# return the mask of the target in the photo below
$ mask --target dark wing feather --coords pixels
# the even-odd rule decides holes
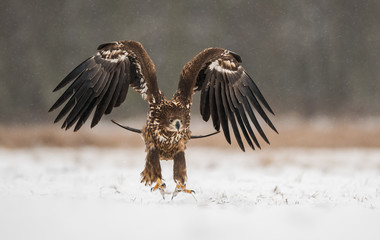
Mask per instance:
[[[52,111],[66,103],[55,120],[55,123],[66,116],[62,128],[68,129],[76,123],[74,131],[79,130],[89,117],[94,109],[96,109],[92,120],[91,127],[95,126],[99,122],[103,115],[111,113],[114,107],[118,107],[126,98],[129,87],[130,86],[144,98],[150,102],[157,102],[161,100],[161,93],[158,89],[154,64],[140,43],[132,41],[121,41],[117,42],[103,44],[98,47],[98,53],[83,62],[66,76],[53,91],[59,90],[71,82],[71,84],[48,111]]]
[[[209,89],[210,85],[208,82],[204,81],[201,94],[200,107],[200,111],[204,121],[208,121],[210,116],[210,108]]]
[[[213,125],[216,130],[219,131],[220,127],[220,120],[218,116],[216,100],[215,99],[216,94],[215,93],[215,76],[213,75],[211,76],[210,85],[211,87],[209,88],[210,94],[209,92],[210,109]]]
[[[221,86],[222,82],[218,79],[216,79],[215,94],[215,99],[217,110],[218,115],[217,115],[220,122],[222,126],[223,132],[226,139],[229,144],[231,143],[228,125],[228,121],[227,116],[225,112],[226,110],[223,105],[222,100]]]
[[[210,115],[215,129],[219,130],[221,124],[226,139],[230,144],[230,137],[229,128],[231,128],[240,147],[244,151],[244,145],[242,141],[242,134],[252,149],[256,146],[260,148],[260,145],[251,126],[253,125],[264,140],[268,143],[269,142],[256,117],[254,111],[255,110],[268,125],[276,132],[278,132],[267,115],[264,109],[274,114],[269,105],[253,80],[245,71],[241,64],[241,59],[239,55],[224,49],[216,48],[210,48],[203,51],[186,64],[181,74],[179,85],[176,96],[184,102],[191,102],[193,94],[197,91],[201,91],[200,111],[204,121],[209,121]]]

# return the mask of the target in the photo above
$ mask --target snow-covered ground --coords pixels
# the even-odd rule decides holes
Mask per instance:
[[[181,194],[172,200],[169,194],[164,201],[158,192],[150,192],[150,188],[140,183],[140,173],[144,166],[145,152],[141,149],[107,149],[89,148],[71,149],[42,147],[27,149],[0,149],[0,239],[277,239],[380,239],[380,149],[272,149],[244,152],[191,147],[187,150],[188,188],[196,191],[196,201],[191,195]],[[172,161],[162,162],[163,173],[169,191],[176,186],[172,180]]]

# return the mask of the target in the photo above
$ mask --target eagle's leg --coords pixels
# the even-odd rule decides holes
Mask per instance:
[[[174,179],[176,183],[177,184],[174,192],[172,198],[174,198],[179,192],[183,192],[192,194],[196,192],[193,191],[186,188],[186,184],[185,183],[187,178],[186,165],[185,156],[183,151],[176,153],[173,159],[174,160],[173,175]]]
[[[156,185],[150,189],[153,191],[159,189],[162,195],[164,196],[165,186],[166,188],[165,182],[164,184],[162,180],[161,167],[159,157],[159,151],[154,148],[150,148],[152,149],[149,149],[146,157],[146,161],[144,170],[142,171],[141,176],[142,177],[141,182],[145,184],[146,185],[151,185],[156,182]]]

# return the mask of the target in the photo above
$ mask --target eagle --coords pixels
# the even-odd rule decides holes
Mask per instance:
[[[221,127],[227,142],[231,145],[230,127],[241,150],[245,151],[241,133],[251,149],[261,148],[253,129],[252,124],[263,140],[269,144],[268,140],[258,121],[254,112],[258,113],[269,127],[278,133],[275,127],[267,115],[266,111],[274,115],[273,111],[255,83],[242,66],[242,61],[240,55],[228,50],[214,47],[203,50],[186,64],[181,72],[177,91],[170,100],[166,99],[157,84],[155,65],[140,42],[128,40],[112,42],[99,45],[97,53],[81,63],[64,78],[52,92],[68,87],[48,111],[50,112],[64,105],[53,123],[55,123],[65,118],[61,128],[67,130],[74,126],[74,131],[78,131],[87,120],[95,108],[92,118],[91,128],[98,124],[104,114],[110,114],[114,108],[119,106],[125,101],[129,88],[132,88],[148,102],[149,108],[146,122],[142,129],[137,129],[121,125],[114,121],[114,123],[124,128],[141,134],[144,141],[146,154],[145,167],[141,174],[141,182],[152,187],[152,191],[159,190],[164,197],[166,185],[163,180],[161,170],[160,160],[173,160],[173,176],[176,186],[173,192],[173,198],[180,192],[193,194],[195,192],[186,188],[187,176],[185,156],[186,146],[190,139],[210,136],[219,132]],[[193,100],[193,96],[196,92],[200,92],[200,115],[206,123],[211,118],[216,132],[202,136],[192,136],[190,129],[190,112]]]

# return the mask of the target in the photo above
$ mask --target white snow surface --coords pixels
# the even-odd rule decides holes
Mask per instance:
[[[277,239],[380,239],[380,149],[268,149],[257,151],[240,152],[216,148],[212,149],[191,147],[186,151],[188,178],[187,188],[195,190],[195,199],[189,194],[180,194],[172,200],[169,194],[164,200],[158,192],[151,192],[150,188],[140,183],[140,174],[144,166],[145,153],[143,149],[123,149],[85,148],[73,149],[40,147],[28,149],[10,149],[0,148],[0,239]],[[172,179],[172,161],[162,161],[163,175],[169,192],[176,186]]]

